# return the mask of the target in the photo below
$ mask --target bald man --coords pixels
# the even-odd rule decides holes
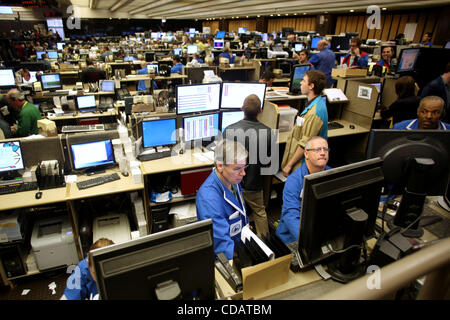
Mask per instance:
[[[336,59],[335,55],[328,47],[328,42],[325,40],[320,40],[318,43],[317,48],[320,52],[316,54],[311,55],[309,62],[313,65],[315,69],[321,71],[325,74],[327,81],[327,87],[330,87],[333,83],[331,75],[332,69],[335,65],[335,59]]]

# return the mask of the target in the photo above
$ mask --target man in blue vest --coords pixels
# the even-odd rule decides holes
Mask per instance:
[[[350,52],[346,54],[343,58],[342,64],[346,64],[348,68],[367,68],[368,66],[368,61],[369,55],[365,52],[360,50],[360,45],[361,47],[362,41],[358,38],[352,38],[350,42]]]

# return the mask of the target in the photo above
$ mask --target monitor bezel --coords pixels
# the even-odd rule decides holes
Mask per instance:
[[[150,119],[143,119],[141,123],[141,127],[142,143],[143,148],[151,148],[161,146],[169,146],[176,145],[177,143],[177,131],[176,133],[177,128],[176,117],[168,117],[170,118]],[[175,142],[173,143],[161,145],[147,145],[145,144],[144,131],[144,123],[153,122],[164,121],[168,121],[166,120],[171,120],[174,122],[175,134]]]
[[[0,170],[0,175],[3,175],[8,173],[9,172],[15,172],[20,170],[24,170],[25,168],[24,156],[21,141],[19,140],[12,140],[10,141],[5,141],[1,142],[2,144],[17,143],[18,143],[19,148],[21,157],[20,158],[22,166],[21,168],[10,169],[8,170]]]
[[[182,124],[183,133],[182,138],[183,142],[203,141],[204,140],[211,139],[220,135],[221,134],[220,125],[221,124],[220,113],[219,111],[215,112],[211,112],[199,114],[190,114],[192,115],[183,116],[181,120]],[[198,138],[200,139],[185,140],[185,120],[191,118],[208,116],[211,115],[217,115],[218,120],[217,127],[217,135],[212,136],[208,137]]]
[[[115,84],[114,80],[99,80],[99,87],[101,90],[99,91],[106,92],[115,92]],[[112,82],[113,84],[113,89],[109,91],[105,90],[103,90],[103,83],[105,82]]]
[[[317,50],[317,45],[319,41],[325,39],[322,37],[315,36],[311,38],[311,50]],[[316,47],[313,47],[313,40],[315,39],[321,39],[316,43]]]
[[[266,92],[267,88],[267,84],[262,82],[250,82],[252,81],[242,82],[224,81],[221,85],[221,89],[220,106],[220,110],[241,110],[242,106],[238,108],[228,108],[222,107],[223,90],[224,86],[224,85],[232,83],[233,84],[237,83],[241,85],[250,84],[254,84],[263,85],[265,86],[263,95],[263,99],[261,99],[261,110],[263,110],[264,106]],[[249,93],[249,95],[251,94],[253,93]]]
[[[219,127],[220,125],[220,130],[223,134],[224,129],[223,126],[223,115],[226,113],[241,113],[243,114],[243,118],[241,120],[245,119],[245,115],[243,110],[231,109],[222,109],[220,112],[220,120]]]
[[[52,60],[57,60],[59,58],[58,54],[58,50],[47,50],[46,52],[49,59]],[[49,53],[51,52],[55,52],[56,54],[56,58],[51,58]]]
[[[76,96],[76,105],[78,110],[82,113],[92,112],[92,111],[94,108],[97,109],[97,105],[96,96],[94,95],[79,95],[81,96]],[[80,108],[79,104],[79,100],[80,98],[84,98],[87,97],[94,97],[95,104],[95,108],[94,106],[90,107]]]
[[[62,86],[60,73],[45,73],[41,75],[40,83],[41,81],[42,90],[47,91],[51,91],[58,90],[62,89]],[[59,85],[58,87],[46,88],[42,79],[44,77],[49,76],[52,75],[58,75],[59,81]]]
[[[46,54],[47,52],[43,50],[41,51],[36,51],[36,60],[43,60],[42,58],[42,54]],[[40,58],[39,56],[38,52],[39,54],[40,52]]]
[[[289,92],[299,94],[301,94],[301,83],[298,91],[293,91],[293,80],[295,73],[296,68],[304,67],[308,67],[309,68],[305,73],[306,76],[306,72],[311,70],[311,65],[309,64],[295,64],[297,65],[293,65],[292,68],[290,77],[289,88]]]
[[[418,60],[421,53],[420,50],[420,48],[403,48],[400,53],[398,60],[397,68],[396,73],[398,74],[405,73],[414,72]],[[401,65],[401,63],[403,58],[403,54],[408,51],[417,51],[417,54],[415,59],[414,64],[410,70],[399,70],[399,68]]]
[[[222,84],[219,82],[215,83],[209,83],[193,84],[177,85],[176,88],[176,98],[177,102],[176,107],[176,114],[179,115],[195,114],[212,112],[220,110],[221,100],[222,88]],[[185,112],[179,112],[178,104],[179,98],[178,100],[179,94],[179,88],[182,88],[191,86],[207,86],[210,85],[214,85],[219,86],[219,97],[218,108],[216,109],[210,109],[202,111],[197,111],[191,112],[193,111]]]
[[[5,90],[16,88],[17,88],[16,77],[15,78],[15,73],[13,68],[0,68],[0,70],[10,70],[12,74],[12,76],[13,84],[9,85],[4,85],[4,86],[0,84],[0,89]]]
[[[94,169],[99,169],[104,168],[115,165],[116,163],[115,155],[114,154],[114,150],[111,139],[103,139],[105,140],[85,141],[87,142],[75,143],[71,143],[70,146],[71,164],[73,171],[78,172],[89,171],[87,170]],[[100,142],[108,142],[111,147],[111,154],[112,160],[109,160],[109,162],[96,165],[81,167],[83,168],[75,168],[75,155],[73,151],[73,146],[89,144],[93,143],[97,143]]]
[[[189,55],[193,55],[199,52],[198,50],[198,46],[194,44],[190,45],[189,44],[186,48],[187,51],[185,52]],[[193,48],[195,45],[196,49],[196,52],[192,53],[189,53],[189,48]]]

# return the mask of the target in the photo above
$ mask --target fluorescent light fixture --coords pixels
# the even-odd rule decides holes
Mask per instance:
[[[5,6],[0,6],[0,14],[13,14],[13,11],[11,7]]]

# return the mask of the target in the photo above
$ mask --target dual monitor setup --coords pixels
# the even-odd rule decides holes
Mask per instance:
[[[183,142],[198,141],[203,141],[207,142],[218,135],[228,126],[244,118],[244,114],[242,110],[243,103],[246,97],[251,94],[255,94],[260,98],[262,108],[264,103],[266,84],[262,83],[225,82],[223,83],[200,84],[194,85],[181,85],[176,87],[177,115],[182,116]],[[177,127],[176,118],[170,118],[166,119],[144,119],[142,123],[143,148],[175,145],[177,141],[176,131]]]

